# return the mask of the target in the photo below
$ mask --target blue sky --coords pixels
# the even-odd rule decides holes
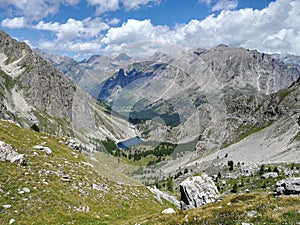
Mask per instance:
[[[290,53],[300,55],[300,0],[0,0],[0,28],[18,40],[27,42],[33,48],[39,48],[45,51],[70,56],[76,59],[82,59],[95,54],[114,54],[125,52],[130,55],[148,56],[158,50],[167,52],[192,48],[209,48],[223,43],[233,47],[243,47],[271,53]]]

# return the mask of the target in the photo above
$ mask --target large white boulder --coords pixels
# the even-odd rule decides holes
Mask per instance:
[[[216,186],[213,181],[208,175],[203,173],[199,176],[191,177],[187,179],[180,184],[181,200],[181,209],[183,210],[191,208],[195,208],[208,203],[214,202],[220,197],[219,192]]]

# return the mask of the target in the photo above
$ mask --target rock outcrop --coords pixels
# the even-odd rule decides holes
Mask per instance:
[[[275,193],[277,195],[300,195],[300,177],[291,177],[293,178],[288,178],[278,181],[275,185],[276,190]]]
[[[25,161],[24,154],[20,154],[15,151],[14,150],[12,146],[2,141],[0,141],[0,161],[7,161],[15,164],[19,166],[21,165],[25,165]]]
[[[195,208],[208,203],[215,202],[219,197],[220,196],[217,188],[212,179],[206,174],[202,174],[199,176],[191,177],[187,179],[180,184],[181,200],[181,209],[184,210],[192,208]]]
[[[179,210],[180,208],[180,202],[173,196],[167,194],[163,192],[156,188],[152,187],[147,187],[149,191],[153,193],[156,196],[154,196],[158,201],[162,203],[162,199],[164,199],[169,202],[176,206]]]

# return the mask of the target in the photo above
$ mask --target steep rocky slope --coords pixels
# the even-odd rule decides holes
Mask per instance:
[[[42,58],[35,53],[24,43],[17,42],[2,31],[0,33],[0,78],[1,117],[14,120],[23,125],[28,127],[36,123],[42,130],[58,134],[76,135],[82,140],[88,139],[89,136],[104,139],[108,137],[115,140],[133,136],[135,131],[129,124],[106,113],[105,109],[96,104],[96,102],[70,80],[65,76],[61,75],[53,65]]]

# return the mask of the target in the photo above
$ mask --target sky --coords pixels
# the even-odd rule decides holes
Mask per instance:
[[[0,0],[0,28],[17,40],[26,42],[33,48],[39,48],[46,52],[69,56],[77,60],[87,58],[94,54],[118,54],[124,52],[132,56],[149,56],[158,51],[170,53],[193,48],[210,48],[222,43],[234,47],[241,47],[258,50],[262,52],[300,55],[300,0]]]

